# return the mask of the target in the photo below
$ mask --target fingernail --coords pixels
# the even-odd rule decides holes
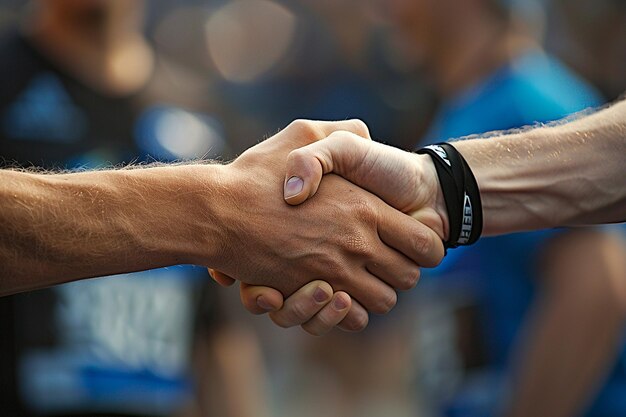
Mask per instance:
[[[333,305],[336,310],[342,310],[348,307],[348,304],[344,298],[345,297],[336,297],[333,302]]]
[[[263,296],[258,296],[256,300],[258,306],[264,310],[267,311],[271,311],[275,308],[269,304],[265,299]]]
[[[304,184],[302,179],[296,176],[292,176],[286,181],[284,188],[284,198],[289,198],[293,197],[297,195],[301,192],[303,188],[303,184]]]
[[[319,287],[314,291],[313,298],[314,298],[316,302],[321,303],[327,301],[327,300],[329,296],[326,292]]]

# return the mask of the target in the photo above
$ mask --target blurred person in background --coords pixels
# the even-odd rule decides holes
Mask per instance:
[[[425,122],[429,99],[423,82],[395,67],[385,52],[384,38],[372,15],[373,10],[368,3],[356,0],[344,1],[305,1],[304,4],[315,19],[333,35],[332,64],[324,78],[324,93],[313,115],[335,118],[358,117],[370,125],[372,135],[396,146],[411,146],[410,140]],[[298,362],[301,374],[316,376],[310,382],[301,385],[299,395],[300,401],[313,403],[318,395],[326,398],[324,413],[331,415],[373,417],[383,415],[399,417],[416,415],[418,408],[413,393],[412,334],[401,330],[408,326],[412,316],[410,306],[401,304],[383,319],[371,316],[367,330],[357,334],[333,332],[322,338],[309,340],[303,347]],[[291,415],[297,410],[297,404],[292,404]],[[415,99],[406,99],[412,93]]]
[[[16,416],[42,415],[175,415],[266,416],[261,355],[255,334],[244,325],[229,323],[205,269],[181,266],[119,276],[111,279],[78,282],[28,294],[5,297],[0,300],[2,335],[10,335],[0,342],[1,411]],[[157,54],[142,32],[144,4],[141,0],[43,0],[31,3],[20,26],[3,33],[0,43],[3,64],[0,70],[0,155],[8,166],[80,169],[155,160],[164,161],[192,159],[226,152],[219,123],[201,110],[207,106],[190,93],[184,74]]]
[[[591,416],[623,415],[626,410],[614,394],[624,392],[626,380],[620,357],[626,307],[625,296],[616,284],[626,277],[626,271],[614,267],[612,255],[626,252],[622,241],[611,236],[619,227],[607,231],[598,229],[526,233],[513,236],[482,239],[472,250],[457,249],[450,251],[442,265],[422,281],[420,300],[428,299],[421,308],[418,360],[427,397],[440,398],[447,416],[568,416],[585,414]],[[390,0],[383,6],[394,27],[400,46],[420,65],[439,93],[441,101],[433,122],[421,145],[482,132],[509,129],[554,120],[601,103],[601,99],[594,89],[555,58],[545,53],[530,34],[520,11],[542,11],[539,3],[480,0],[461,2],[450,0]],[[456,318],[464,324],[453,338],[446,330]],[[446,355],[442,341],[458,344],[460,353]],[[471,372],[464,376],[453,372],[455,360],[462,362]],[[477,304],[478,327],[473,327],[470,313]],[[472,335],[480,335],[485,344],[476,343]],[[460,378],[460,388],[455,389],[453,378]]]
[[[497,376],[481,384],[466,381],[466,389],[448,406],[449,415],[494,414],[505,408],[512,415],[568,415],[587,406],[606,373],[614,363],[622,330],[623,298],[612,286],[623,274],[610,268],[610,253],[623,250],[619,241],[599,232],[571,233],[565,244],[551,238],[554,233],[544,232],[481,242],[481,255],[466,259],[461,253],[449,255],[447,272],[457,277],[421,289],[418,322],[419,364],[425,385],[449,392],[460,375],[452,369],[438,369],[443,362],[456,360],[453,343],[463,344],[465,366],[492,368]],[[228,2],[206,23],[210,56],[226,81],[223,92],[238,113],[274,129],[293,117],[330,118],[359,117],[372,124],[374,137],[394,137],[393,128],[378,120],[390,119],[393,112],[371,99],[372,84],[380,83],[381,79],[354,76],[368,66],[368,25],[362,2],[302,1],[285,8],[275,2],[261,1]],[[511,15],[511,3],[483,0],[467,2],[394,0],[383,4],[405,44],[406,57],[421,63],[443,100],[426,141],[432,142],[471,133],[510,128],[556,119],[602,102],[595,90],[552,57],[545,55],[516,13]],[[380,414],[380,409],[393,416],[412,413],[407,383],[412,373],[404,343],[413,338],[409,332],[397,330],[411,321],[403,320],[392,325],[377,323],[362,336],[332,335],[321,340],[304,343],[288,392],[293,404],[286,414],[324,411],[352,415]],[[510,400],[495,404],[507,392],[497,389],[511,367],[510,358],[517,339],[520,358]],[[238,53],[223,54],[231,27],[247,28]],[[470,314],[476,301],[467,302],[468,293],[479,303],[480,328],[474,329]],[[524,15],[541,16],[541,8],[534,2],[522,3]],[[262,70],[254,56],[260,52],[276,58]],[[272,36],[254,26],[264,19],[272,22]],[[548,246],[547,262],[534,262],[535,254]],[[485,336],[486,354],[474,342],[476,332]],[[322,394],[327,400],[322,406],[303,406]],[[467,323],[456,336],[453,318]],[[612,405],[600,396],[594,411],[599,416],[599,407]],[[572,272],[564,259],[579,259]],[[444,292],[446,303],[428,299]],[[316,31],[307,29],[323,27],[323,37],[315,38]],[[524,322],[528,337],[517,336]],[[462,275],[453,265],[468,265]],[[423,396],[432,399],[438,396],[429,391]],[[310,384],[303,384],[302,374],[309,377]],[[406,139],[393,142],[407,146]],[[593,325],[599,319],[604,326]],[[401,310],[400,316],[411,317]]]
[[[213,66],[219,78],[217,90],[233,114],[225,127],[231,134],[229,144],[239,151],[253,144],[245,141],[276,130],[296,118],[331,120],[358,118],[366,121],[373,135],[396,145],[411,146],[416,133],[425,123],[429,99],[423,82],[395,67],[387,55],[381,32],[372,19],[370,6],[358,0],[301,0],[289,2],[258,0],[243,0],[221,4],[212,11],[205,25],[207,48]],[[274,373],[281,376],[273,381],[280,392],[279,411],[281,415],[315,416],[320,415],[365,416],[413,416],[416,412],[411,384],[412,369],[405,364],[411,360],[411,334],[399,330],[411,317],[406,309],[399,308],[386,320],[376,320],[364,334],[345,334],[337,332],[318,339],[298,334],[262,337]],[[288,344],[283,343],[286,337],[292,337]]]
[[[626,68],[626,3],[622,0],[601,0],[590,2],[583,0],[553,0],[548,3],[548,11],[546,33],[546,48],[561,57],[564,61],[596,86],[609,101],[615,100],[624,93]]]
[[[399,145],[411,145],[402,141],[416,136],[413,132],[423,125],[424,103],[427,99],[422,82],[392,67],[384,54],[379,32],[370,15],[368,5],[358,0],[308,0],[284,2],[242,0],[226,3],[214,10],[206,24],[207,47],[214,66],[223,80],[219,89],[224,100],[235,112],[235,122],[240,125],[248,123],[259,132],[234,135],[236,149],[244,149],[252,144],[239,142],[241,138],[256,137],[279,128],[295,118],[334,120],[357,118],[365,120],[373,135]],[[319,339],[297,334],[289,343],[289,352],[278,355],[286,335],[280,334],[280,344],[264,337],[269,356],[278,356],[273,369],[281,369],[282,378],[275,383],[280,387],[280,414],[304,417],[323,415],[360,416],[413,416],[416,412],[411,383],[411,334],[400,330],[410,318],[407,309],[399,308],[383,320],[372,320],[368,330],[361,334],[333,333]],[[234,35],[241,39],[234,48],[231,40]]]
[[[380,32],[373,23],[365,4],[356,0],[342,1],[318,1],[302,0],[283,2],[264,0],[240,0],[242,1],[218,3],[204,24],[208,56],[216,76],[215,89],[230,113],[225,123],[229,136],[229,144],[239,153],[255,143],[248,139],[260,137],[283,127],[296,118],[319,120],[340,120],[354,118],[366,120],[372,134],[396,145],[410,145],[402,141],[424,126],[430,97],[424,87],[424,83],[395,67],[387,56]]]
[[[485,240],[466,256],[462,250],[451,251],[443,266],[422,283],[418,294],[417,335],[406,332],[412,314],[406,306],[397,312],[394,325],[375,322],[362,336],[334,334],[307,344],[297,363],[320,380],[300,390],[299,404],[320,392],[329,400],[323,405],[344,415],[380,414],[382,408],[390,415],[404,415],[412,411],[408,384],[413,373],[411,363],[403,344],[415,338],[418,345],[418,367],[424,400],[442,403],[447,415],[566,416],[586,411],[596,399],[588,415],[614,415],[622,410],[611,393],[621,391],[622,381],[626,381],[618,361],[624,320],[624,297],[614,284],[625,277],[626,272],[613,268],[612,255],[626,250],[620,240],[600,230],[531,233]],[[465,2],[417,0],[395,0],[383,3],[408,62],[417,62],[442,99],[424,144],[473,133],[512,128],[558,119],[574,112],[599,105],[603,101],[595,89],[553,57],[546,54],[530,33],[528,18],[542,17],[542,6],[535,2],[512,2],[484,0]],[[336,60],[354,65],[365,48],[363,23],[363,9],[362,3],[324,2],[304,2],[329,26],[332,33],[347,34],[338,45],[351,45],[346,49],[339,48]],[[351,114],[350,105],[359,96],[348,96],[324,107],[369,121],[367,113]],[[490,370],[467,377],[455,369],[458,362],[471,370]],[[308,97],[294,82],[286,92]],[[374,137],[391,133],[390,129],[373,129]],[[613,368],[614,373],[599,395],[598,391]]]

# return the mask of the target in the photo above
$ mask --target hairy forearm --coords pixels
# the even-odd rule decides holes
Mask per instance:
[[[623,159],[626,154],[626,100],[588,116],[562,124],[539,128],[495,138],[457,141],[453,144],[464,156],[475,174],[481,193],[484,217],[484,235],[491,235],[559,226],[626,221],[626,164]]]
[[[189,165],[51,175],[44,175],[4,170],[0,171],[0,295],[32,289],[83,278],[135,271],[183,263],[201,263],[217,256],[219,236],[218,222],[212,209],[211,196],[217,201],[219,191],[219,166]]]

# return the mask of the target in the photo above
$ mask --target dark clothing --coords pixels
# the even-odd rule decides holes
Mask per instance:
[[[199,306],[199,291],[207,291],[205,268],[175,267],[114,277],[72,283],[41,291],[0,298],[0,382],[0,408],[4,416],[77,414],[168,415],[189,397],[191,390],[188,363],[194,329],[193,319],[198,309],[202,309],[205,324],[214,314],[214,293],[200,297],[211,306]],[[124,97],[108,96],[95,90],[68,74],[39,51],[27,39],[16,33],[8,33],[0,43],[0,139],[0,155],[6,166],[82,169],[129,163],[135,161],[179,159],[193,156],[176,154],[177,144],[165,137],[170,131],[159,130],[165,122],[183,129],[186,122],[206,127],[195,131],[208,132],[204,116],[155,101],[148,92],[150,85],[138,92]],[[214,144],[206,136],[195,138],[201,152]]]

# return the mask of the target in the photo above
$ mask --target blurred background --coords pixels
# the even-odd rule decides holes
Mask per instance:
[[[546,122],[617,99],[626,89],[626,0],[150,0],[0,0],[0,161],[4,165],[78,170],[147,162],[210,158],[229,160],[298,118],[333,120],[360,118],[368,124],[375,139],[407,150],[455,137]],[[217,288],[202,268],[183,266],[76,283],[0,299],[0,415],[5,416],[434,416],[626,416],[626,365],[623,340],[626,311],[625,271],[616,260],[626,255],[623,226],[598,229],[561,230],[482,240],[475,249],[451,251],[441,268],[425,273],[417,289],[400,295],[398,307],[386,317],[372,317],[369,328],[359,335],[337,332],[317,339],[298,329],[276,329],[267,317],[249,317],[240,306],[236,289]]]

